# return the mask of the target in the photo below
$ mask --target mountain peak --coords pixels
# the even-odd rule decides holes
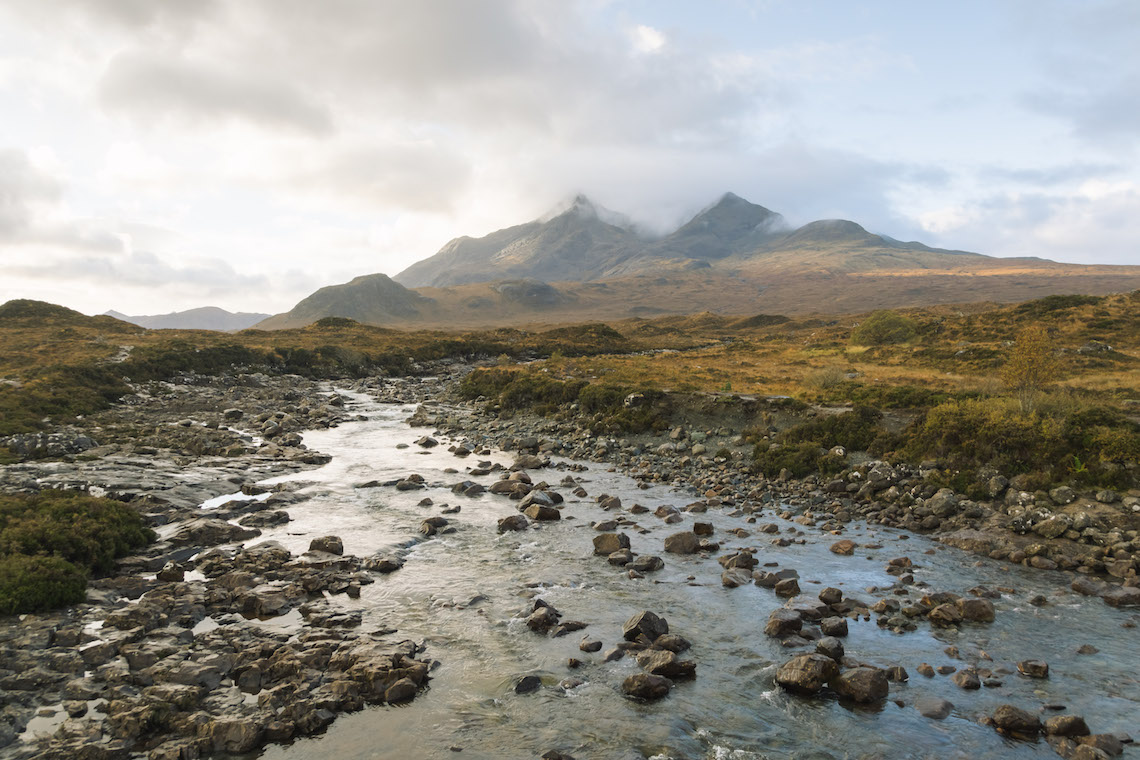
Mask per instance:
[[[571,198],[560,202],[537,220],[541,223],[546,223],[561,217],[575,217],[583,219],[595,219],[599,217],[599,208],[585,194],[579,193]]]

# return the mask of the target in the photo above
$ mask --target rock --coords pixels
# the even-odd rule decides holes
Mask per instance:
[[[991,722],[996,730],[1002,733],[1016,738],[1033,739],[1041,732],[1041,725],[1037,717],[1015,706],[1008,704],[1002,704],[995,711],[991,718]]]
[[[697,536],[711,536],[714,532],[714,527],[712,523],[702,522],[695,522],[693,526],[693,533]]]
[[[909,675],[905,668],[898,665],[887,668],[887,672],[888,680],[896,682],[907,682],[909,679]]]
[[[318,551],[340,556],[344,554],[344,551],[342,539],[336,536],[329,535],[315,538],[310,542],[309,551]]]
[[[1102,598],[1109,606],[1120,607],[1127,607],[1140,606],[1140,588],[1136,587],[1123,587],[1114,586],[1100,594]]]
[[[776,637],[782,637],[799,632],[802,628],[802,619],[799,613],[785,608],[778,608],[771,613],[764,630],[765,635]]]
[[[993,604],[988,599],[970,598],[963,598],[956,601],[955,604],[962,620],[973,622],[993,622],[995,618],[995,614]]]
[[[385,574],[393,572],[403,567],[404,563],[403,559],[392,555],[375,555],[364,560],[362,566],[368,570]]]
[[[1071,527],[1071,521],[1066,515],[1054,515],[1033,525],[1032,531],[1046,539],[1056,539],[1065,533]]]
[[[741,568],[726,569],[722,574],[722,585],[727,588],[736,588],[742,586],[751,585],[752,579],[752,575],[749,570]]]
[[[421,523],[419,532],[425,536],[432,536],[436,534],[440,528],[447,526],[449,524],[447,519],[439,516],[434,516],[425,519]]]
[[[525,509],[523,513],[532,520],[541,521],[553,521],[561,519],[561,512],[556,507],[539,504],[532,504]]]
[[[695,662],[678,660],[676,654],[670,650],[660,649],[648,649],[637,654],[637,662],[643,669],[652,674],[666,677],[674,680],[692,678],[695,674]]]
[[[925,505],[933,515],[942,518],[953,516],[959,511],[959,500],[954,491],[948,488],[942,488],[929,499],[927,499]]]
[[[181,527],[168,539],[173,546],[215,546],[220,544],[242,542],[260,535],[260,531],[256,529],[240,527],[216,518],[194,518],[183,523]]]
[[[667,633],[659,636],[653,641],[653,647],[660,649],[665,649],[677,653],[688,650],[691,646],[690,642],[679,634]]]
[[[829,546],[830,552],[840,555],[848,556],[853,554],[855,549],[858,545],[853,541],[849,539],[843,539]]]
[[[167,562],[163,567],[156,575],[157,580],[165,582],[182,582],[185,576],[185,572],[182,567],[173,562]]]
[[[972,669],[966,669],[954,673],[951,677],[951,681],[960,688],[967,690],[975,690],[981,688],[981,683],[977,672]]]
[[[530,525],[527,517],[521,514],[515,514],[498,520],[498,532],[503,533],[509,531],[521,531],[526,529]]]
[[[405,677],[394,682],[384,693],[384,700],[389,703],[400,703],[412,700],[418,689],[418,684],[410,678]]]
[[[526,621],[527,626],[533,631],[541,633],[545,633],[558,623],[559,615],[556,610],[548,606],[540,606],[529,615]]]
[[[933,625],[940,627],[947,627],[955,625],[962,621],[963,617],[956,604],[950,603],[935,606],[928,614],[928,618]]]
[[[823,604],[832,605],[837,604],[842,601],[843,595],[841,590],[833,587],[829,587],[822,589],[818,596],[818,597]]]
[[[233,753],[247,753],[259,747],[263,741],[264,735],[263,729],[251,720],[243,718],[222,718],[212,720],[199,726],[198,731],[199,735],[209,740],[215,752],[222,751]]]
[[[1057,505],[1064,506],[1069,504],[1076,500],[1077,496],[1073,489],[1067,486],[1060,486],[1050,490],[1048,493],[1050,499]]]
[[[660,570],[664,567],[664,562],[660,557],[653,555],[643,555],[637,557],[626,566],[629,569],[642,573]]]
[[[694,554],[700,549],[700,541],[696,534],[690,531],[684,531],[668,536],[664,542],[664,549],[666,552],[685,555]]]
[[[602,641],[585,638],[580,641],[579,649],[584,652],[591,652],[591,653],[600,651],[603,645]]]
[[[622,683],[622,692],[628,696],[649,701],[657,700],[667,696],[672,686],[672,682],[665,677],[644,673],[628,676]]]
[[[1047,663],[1037,660],[1026,660],[1017,663],[1017,668],[1020,673],[1031,678],[1047,678],[1049,674],[1049,667]]]
[[[627,534],[621,533],[601,533],[593,538],[594,555],[607,556],[613,553],[621,550],[630,548],[630,540]]]
[[[774,587],[775,595],[785,598],[794,597],[800,593],[800,588],[797,579],[793,578],[786,578],[777,582]]]
[[[885,699],[889,692],[889,684],[884,670],[874,667],[864,666],[847,670],[830,680],[830,685],[842,698],[861,703],[869,703]]]
[[[651,643],[660,636],[669,633],[669,627],[667,621],[650,611],[643,611],[631,617],[623,626],[623,638],[627,641],[633,641],[643,636]]]
[[[776,674],[776,680],[783,688],[796,693],[811,695],[816,693],[829,681],[838,675],[838,666],[834,660],[822,654],[813,653],[798,656],[780,666]]]
[[[516,694],[524,694],[534,692],[541,688],[542,682],[540,677],[533,675],[527,675],[520,679],[515,685],[514,690]]]
[[[828,657],[838,663],[841,662],[845,654],[844,646],[838,638],[831,636],[825,636],[816,643],[815,651]]]
[[[925,695],[917,698],[914,705],[916,710],[925,717],[937,720],[942,720],[949,716],[954,709],[954,705],[950,702],[944,699]]]
[[[1051,736],[1076,737],[1089,735],[1090,731],[1085,721],[1081,716],[1073,715],[1059,715],[1048,718],[1044,723],[1044,734]]]
[[[835,616],[824,618],[820,620],[820,627],[821,631],[825,636],[840,637],[844,637],[848,635],[848,624],[846,618]]]

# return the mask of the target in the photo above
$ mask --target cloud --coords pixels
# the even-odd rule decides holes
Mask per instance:
[[[131,53],[116,56],[111,62],[99,86],[98,100],[111,111],[127,113],[142,120],[157,120],[175,123],[190,121],[238,120],[265,127],[295,130],[315,136],[327,135],[333,131],[332,117],[328,109],[286,83],[268,78],[239,73],[219,67],[155,53]]]
[[[57,179],[32,163],[26,151],[9,148],[0,150],[0,240],[12,240],[29,233],[36,208],[57,203],[61,193],[61,185]]]
[[[944,207],[922,215],[921,222],[926,231],[941,239],[959,241],[963,247],[1003,256],[1035,256],[1077,263],[1138,264],[1136,240],[1140,240],[1140,219],[1135,212],[1140,206],[1140,184],[1125,180],[1114,182],[1088,180],[1069,193],[1011,193],[995,194],[976,202]]]

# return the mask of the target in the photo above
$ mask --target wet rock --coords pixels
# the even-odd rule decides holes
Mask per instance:
[[[539,504],[532,504],[525,509],[523,513],[532,520],[541,521],[550,521],[561,520],[562,514],[556,507]]]
[[[630,540],[627,534],[621,533],[601,533],[593,538],[594,555],[608,556],[613,553],[621,550],[630,548]]]
[[[925,717],[936,720],[942,720],[949,716],[954,709],[954,705],[947,700],[931,696],[920,696],[915,702],[915,708],[919,713]]]
[[[182,567],[173,562],[167,562],[163,567],[156,575],[157,580],[165,582],[183,582],[186,573]]]
[[[667,621],[650,611],[644,611],[636,614],[627,620],[623,626],[623,638],[627,641],[633,641],[643,637],[650,643],[665,634],[669,633],[669,627]]]
[[[1075,715],[1058,715],[1049,718],[1045,721],[1043,726],[1045,734],[1050,736],[1073,737],[1085,736],[1089,735],[1090,731],[1083,717]]]
[[[776,674],[776,682],[787,690],[802,694],[811,695],[817,693],[829,681],[837,676],[839,669],[835,661],[825,655],[813,653],[798,656],[780,666]]]
[[[688,650],[691,646],[690,642],[686,639],[678,634],[670,633],[666,633],[659,636],[653,641],[652,646],[659,649],[663,649],[678,653]]]
[[[909,680],[909,675],[905,668],[898,665],[887,668],[887,674],[888,680],[895,682],[905,682]]]
[[[550,607],[546,606],[540,606],[529,615],[526,621],[527,626],[533,631],[542,633],[546,633],[557,624],[560,616],[557,611]]]
[[[990,718],[990,722],[997,731],[1015,738],[1034,739],[1040,732],[1042,727],[1037,717],[1028,712],[1010,704],[1003,704],[998,707]]]
[[[362,566],[368,570],[385,574],[393,572],[403,567],[404,560],[393,555],[375,555],[364,560]]]
[[[215,546],[220,544],[241,542],[260,535],[260,531],[256,529],[237,526],[222,520],[211,518],[197,518],[186,521],[168,540],[173,546]]]
[[[690,531],[685,531],[669,535],[664,542],[664,550],[670,553],[686,555],[698,553],[700,546],[700,541],[696,534]]]
[[[956,605],[951,603],[938,605],[929,611],[928,618],[933,625],[940,627],[949,627],[958,624],[963,620],[963,616]]]
[[[329,535],[315,538],[310,542],[309,551],[318,551],[339,556],[344,554],[344,549],[342,539],[336,536]]]
[[[799,632],[802,628],[803,622],[799,613],[785,608],[778,608],[771,613],[764,630],[766,635],[774,637],[782,637]]]
[[[527,675],[520,679],[515,685],[514,690],[516,694],[527,694],[538,690],[542,687],[542,682],[540,677],[533,675]]]
[[[695,676],[695,664],[691,661],[683,661],[678,659],[676,653],[663,649],[650,649],[637,653],[637,663],[649,673],[669,678],[673,680],[689,679]]]
[[[726,569],[722,574],[722,585],[727,588],[735,588],[747,585],[751,585],[752,579],[752,575],[749,570],[740,568]]]
[[[660,557],[653,555],[642,555],[629,562],[626,568],[642,573],[656,571],[664,568],[664,562]]]
[[[580,640],[579,649],[584,652],[599,652],[603,646],[603,642],[587,638]]]
[[[889,692],[889,684],[884,670],[874,667],[864,666],[844,671],[836,677],[832,678],[829,685],[843,698],[860,703],[870,703],[885,699]]]
[[[796,596],[800,593],[800,588],[797,579],[793,578],[786,578],[777,582],[773,588],[777,596],[788,598]]]
[[[820,627],[821,631],[825,636],[838,637],[844,637],[848,635],[848,624],[846,618],[835,616],[824,618],[820,620]]]
[[[827,587],[820,591],[818,597],[823,604],[832,605],[837,604],[842,601],[843,595],[841,590],[833,587]]]
[[[526,529],[530,525],[527,517],[521,514],[514,514],[498,520],[497,529],[500,534],[509,531],[521,531]]]
[[[955,603],[962,620],[972,622],[993,622],[995,618],[995,614],[993,604],[988,599],[970,598],[964,598],[956,601]]]
[[[845,654],[845,649],[840,639],[832,636],[825,636],[816,643],[815,652],[827,656],[838,663],[842,661]]]
[[[439,516],[432,516],[422,521],[420,527],[420,533],[425,536],[433,536],[438,532],[440,528],[447,526],[449,523],[447,519]]]
[[[1047,663],[1037,660],[1026,660],[1017,663],[1017,668],[1020,673],[1028,677],[1035,678],[1047,678],[1049,674],[1049,667]]]
[[[829,546],[829,550],[833,553],[846,556],[853,555],[855,549],[859,545],[849,539],[843,539]]]
[[[649,701],[657,700],[667,696],[672,686],[672,682],[668,678],[646,673],[639,673],[627,677],[622,684],[622,692],[628,696]]]
[[[960,688],[966,690],[976,690],[981,688],[981,682],[977,672],[972,669],[966,669],[954,673],[951,677],[951,681]]]
[[[1102,593],[1101,596],[1104,601],[1111,606],[1118,607],[1131,607],[1140,606],[1140,587],[1132,587],[1114,586]]]
[[[289,514],[283,510],[267,510],[245,516],[238,521],[240,525],[246,527],[257,528],[274,527],[286,524],[291,521]]]
[[[260,746],[263,741],[264,735],[263,729],[252,720],[244,718],[221,718],[212,720],[199,726],[198,735],[208,740],[214,752],[247,753]]]

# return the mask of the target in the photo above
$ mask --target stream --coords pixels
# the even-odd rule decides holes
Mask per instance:
[[[449,486],[466,478],[490,486],[500,474],[472,477],[466,472],[482,460],[510,466],[510,453],[455,458],[444,445],[427,450],[407,445],[427,431],[404,424],[414,407],[378,404],[363,394],[344,393],[367,420],[304,434],[308,447],[334,456],[324,467],[263,482],[301,481],[310,499],[289,509],[293,521],[252,541],[275,540],[301,554],[314,536],[340,535],[346,553],[365,556],[389,549],[404,555],[406,566],[365,586],[359,599],[337,598],[336,605],[364,612],[364,629],[397,629],[396,639],[424,640],[427,658],[438,660],[427,689],[405,706],[374,707],[338,718],[323,734],[261,751],[264,760],[399,758],[534,758],[553,748],[580,758],[916,758],[1057,757],[1048,744],[1010,741],[976,721],[1005,701],[1034,712],[1049,703],[1085,717],[1094,733],[1135,730],[1140,718],[1137,642],[1136,614],[1068,592],[1069,575],[985,560],[891,529],[852,523],[842,535],[860,544],[853,556],[838,556],[827,549],[838,537],[781,519],[768,507],[755,522],[777,522],[783,536],[805,540],[782,548],[729,507],[715,507],[670,526],[650,513],[629,515],[631,504],[686,506],[697,494],[660,486],[642,489],[630,478],[592,461],[587,471],[533,470],[566,497],[562,521],[537,523],[524,532],[497,533],[497,520],[515,513],[515,503],[502,496],[453,494]],[[846,705],[827,695],[809,699],[788,694],[773,682],[777,666],[806,649],[789,650],[762,632],[770,612],[784,603],[769,588],[722,588],[716,555],[753,546],[759,561],[797,570],[805,597],[831,585],[868,604],[885,597],[916,600],[923,588],[898,597],[886,561],[904,555],[913,560],[915,581],[963,595],[978,584],[1001,590],[994,623],[935,630],[922,620],[917,631],[899,635],[862,619],[849,621],[846,653],[876,666],[905,666],[911,680],[892,684],[890,699],[875,708]],[[631,656],[612,663],[578,649],[582,635],[603,641],[605,651],[622,640],[622,622],[641,610],[653,610],[693,644],[683,657],[697,662],[696,680],[678,682],[665,700],[644,704],[621,696],[620,682],[640,669]],[[666,568],[637,580],[593,554],[591,522],[623,516],[635,519],[644,532],[626,526],[635,553],[662,555]],[[691,528],[694,519],[712,523],[722,550],[708,557],[664,554],[661,543],[668,534]],[[974,663],[1001,672],[1002,686],[964,692],[943,675],[925,678],[915,670],[923,662],[962,668]],[[523,623],[535,593],[587,629],[557,639],[533,633]],[[447,505],[462,511],[446,515],[456,531],[417,542],[419,523]],[[942,721],[924,718],[912,704],[926,694],[951,700],[956,710]],[[404,493],[389,487],[357,488],[354,484],[400,478],[421,473],[429,488]],[[1016,661],[1042,659],[1052,668],[1048,679],[1029,679],[1016,673]],[[516,695],[513,687],[523,675],[540,675],[544,686],[536,692]],[[579,500],[557,483],[571,473],[590,495]],[[601,510],[594,498],[603,493],[621,498],[621,512]],[[1079,656],[1075,650],[1087,643],[1100,652]],[[1043,607],[1028,603],[1038,593],[1049,599]],[[559,685],[567,677],[583,681],[570,689]],[[751,532],[743,539],[727,532],[738,527]],[[571,671],[569,657],[586,663]],[[953,644],[961,659],[943,652]]]

